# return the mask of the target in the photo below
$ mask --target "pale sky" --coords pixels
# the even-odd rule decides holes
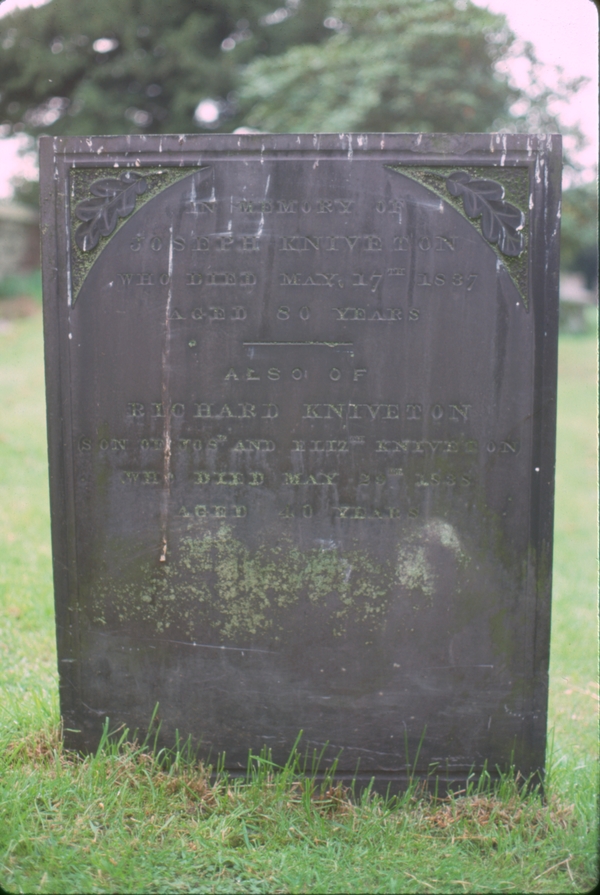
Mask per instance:
[[[477,4],[506,15],[510,26],[517,36],[532,43],[540,60],[549,66],[561,65],[567,77],[587,76],[591,81],[566,107],[560,109],[561,118],[566,125],[578,122],[590,145],[577,156],[578,161],[586,167],[585,180],[593,178],[598,159],[598,21],[596,9],[591,0],[474,0]],[[0,198],[10,195],[9,179],[19,172],[31,177],[35,172],[35,167],[17,155],[18,138],[0,139]],[[41,5],[49,0],[5,0],[0,5],[0,17],[17,8]],[[510,70],[521,85],[523,76],[518,65]],[[274,8],[278,0],[273,0]]]

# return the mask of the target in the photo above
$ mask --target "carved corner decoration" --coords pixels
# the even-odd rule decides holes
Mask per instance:
[[[124,171],[119,178],[102,178],[92,183],[89,188],[92,195],[77,204],[75,211],[76,217],[83,222],[77,228],[75,235],[76,244],[82,251],[87,252],[95,248],[102,236],[108,236],[115,230],[119,218],[127,217],[134,211],[137,197],[146,191],[148,185],[146,179],[133,171]]]
[[[133,214],[154,197],[179,181],[193,175],[195,187],[211,175],[211,166],[202,165],[191,167],[146,168],[142,174],[130,169],[125,170],[118,174],[103,166],[98,169],[75,168],[70,173],[71,211],[71,288],[70,301],[74,305],[87,274],[106,245]]]
[[[411,166],[387,165],[388,169],[419,183],[464,215],[492,248],[516,287],[522,299],[525,312],[529,312],[527,247],[528,243],[527,227],[528,215],[524,210],[528,191],[528,173],[526,168],[502,168],[502,177],[504,184],[487,177],[487,169],[479,166],[466,170],[453,170],[448,167],[432,166],[416,167]],[[522,206],[513,204],[505,199],[507,188],[511,198]]]
[[[467,171],[456,171],[446,178],[446,187],[452,196],[461,197],[466,215],[472,219],[481,218],[481,233],[491,245],[497,245],[501,252],[510,257],[517,257],[524,251],[524,237],[521,231],[525,222],[525,217],[521,210],[504,200],[505,189],[498,181],[483,179],[473,179]]]

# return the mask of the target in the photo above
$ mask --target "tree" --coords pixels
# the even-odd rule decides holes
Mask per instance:
[[[12,178],[10,182],[12,187],[13,196],[13,200],[22,205],[30,207],[36,210],[39,209],[40,199],[40,187],[39,180],[33,180],[19,175]]]
[[[585,275],[587,288],[592,289],[598,280],[598,253],[597,249],[598,223],[598,197],[595,183],[587,183],[565,190],[562,199],[561,240],[561,266],[564,270],[581,272]]]
[[[539,81],[538,64],[529,43],[521,47],[536,78],[535,95],[530,97],[512,85],[507,75],[500,72],[498,65],[508,57],[516,41],[503,16],[494,14],[466,0],[332,0],[328,24],[335,32],[322,46],[294,46],[277,59],[257,58],[245,70],[242,97],[248,124],[270,131],[417,131],[453,132],[526,129],[533,120],[536,130],[557,130],[557,119],[547,111],[549,99],[557,95]],[[567,96],[578,85],[562,83],[557,89]],[[510,111],[520,105],[517,116]]]
[[[167,133],[234,129],[241,123],[236,94],[240,67],[260,53],[266,56],[283,53],[291,43],[311,44],[323,40],[329,33],[323,24],[327,0],[287,0],[286,5],[274,11],[275,0],[53,0],[45,6],[16,11],[0,20],[0,120],[3,133],[54,134]],[[206,103],[203,114],[194,116],[202,99]]]
[[[541,81],[531,46],[523,45],[519,51],[528,58],[535,78],[531,97],[514,86],[501,68],[517,44],[503,17],[474,5],[470,0],[285,0],[285,5],[273,9],[276,0],[52,0],[44,6],[17,11],[0,21],[0,132],[38,134],[170,133],[209,130],[231,131],[243,124],[269,131],[415,131],[558,130],[558,122],[548,110],[556,96],[567,96],[577,85],[567,83],[551,89]]]

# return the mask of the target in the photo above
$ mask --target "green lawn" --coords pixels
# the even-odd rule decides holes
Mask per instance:
[[[0,542],[3,546],[0,569],[0,885],[13,892],[510,892],[583,892],[595,885],[597,870],[597,724],[596,349],[594,336],[564,336],[561,341],[555,559],[549,728],[550,771],[546,801],[520,794],[508,779],[496,795],[485,791],[434,803],[411,792],[393,805],[376,798],[353,802],[341,791],[313,792],[289,770],[273,775],[267,763],[256,761],[254,782],[211,784],[204,770],[180,760],[160,761],[130,746],[111,747],[80,761],[64,754],[60,746],[50,558],[41,323],[40,315],[0,327]]]

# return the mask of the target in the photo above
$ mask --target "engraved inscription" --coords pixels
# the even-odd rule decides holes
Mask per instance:
[[[219,518],[241,527],[265,511],[264,496],[274,495],[276,517],[294,524],[322,519],[355,525],[384,519],[397,525],[413,523],[433,507],[446,514],[455,502],[468,501],[481,482],[482,463],[515,463],[521,452],[520,437],[494,428],[484,406],[469,397],[477,377],[446,388],[441,367],[432,382],[419,354],[421,333],[429,333],[441,308],[467,321],[487,299],[483,281],[497,270],[493,258],[487,267],[469,251],[469,236],[450,227],[438,204],[424,205],[415,220],[415,205],[400,195],[359,202],[355,196],[304,197],[266,194],[256,198],[191,190],[185,194],[185,214],[172,226],[142,220],[126,244],[125,262],[106,283],[140,321],[150,320],[162,340],[161,363],[176,350],[184,374],[148,394],[143,389],[122,407],[119,427],[79,436],[76,452],[83,462],[112,457],[120,487],[159,494],[183,524],[194,527]],[[460,172],[445,179],[446,187],[465,202],[465,211],[485,217],[486,238],[506,247],[519,241],[521,224],[495,186],[489,196],[478,180]],[[414,388],[419,379],[427,378],[427,386]],[[386,351],[389,369],[379,363]]]

